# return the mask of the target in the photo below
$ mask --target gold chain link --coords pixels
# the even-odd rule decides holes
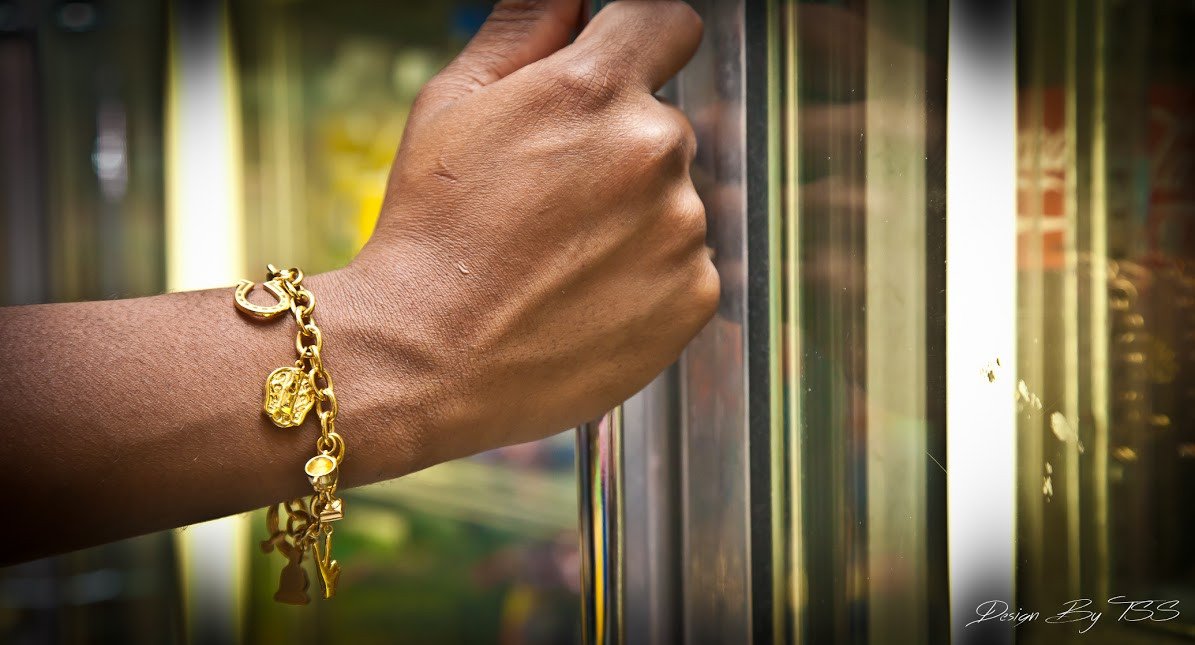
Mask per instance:
[[[339,468],[345,457],[345,443],[335,426],[338,406],[331,375],[324,366],[322,354],[323,335],[314,318],[316,295],[301,285],[305,274],[297,268],[280,270],[269,264],[264,288],[280,300],[273,306],[254,305],[246,298],[254,284],[243,280],[236,290],[234,300],[237,309],[254,319],[271,320],[289,310],[297,326],[295,344],[297,359],[293,367],[277,368],[266,379],[263,411],[278,427],[289,428],[300,426],[313,407],[321,429],[315,445],[317,453],[303,468],[315,492],[306,500],[294,500],[271,507],[266,515],[271,536],[260,544],[265,553],[276,550],[287,559],[275,599],[289,604],[307,604],[307,574],[300,564],[309,550],[318,571],[325,598],[334,596],[341,566],[331,558],[333,523],[343,517],[344,502],[336,496]],[[279,505],[286,512],[285,526],[280,522]]]

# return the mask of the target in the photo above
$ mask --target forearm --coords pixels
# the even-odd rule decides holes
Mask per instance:
[[[602,10],[570,45],[580,6],[567,1],[502,4],[461,56],[424,88],[410,113],[375,232],[350,268],[305,279],[318,300],[314,314],[323,336],[322,360],[334,376],[339,412],[336,425],[349,447],[340,480],[349,486],[394,477],[441,461],[549,435],[598,415],[630,396],[663,370],[716,311],[721,282],[707,252],[705,211],[688,173],[697,141],[683,113],[652,96],[691,57],[701,38],[700,18],[682,2],[616,2]],[[261,414],[263,383],[271,370],[294,363],[294,323],[253,324],[235,312],[230,288],[146,299],[0,309],[0,402],[5,410],[0,435],[9,462],[0,481],[10,493],[7,512],[21,523],[8,533],[4,560],[22,559],[238,512],[311,492],[301,468],[315,449],[316,423],[296,429],[277,429]]]
[[[9,465],[3,470],[9,517],[20,521],[8,532],[3,560],[16,561],[245,511],[311,492],[301,468],[313,452],[319,426],[310,419],[298,428],[276,428],[261,412],[264,379],[273,368],[294,363],[294,322],[288,317],[257,324],[236,313],[230,287],[137,299],[0,308],[0,354],[7,364],[0,379],[0,401],[5,412],[0,426]],[[317,294],[316,321],[323,331],[325,365],[334,377],[340,408],[338,427],[349,447],[341,481],[350,486],[399,476],[436,460],[417,433],[431,425],[419,419],[428,410],[404,365],[419,358],[405,356],[360,283],[346,270],[308,277],[303,284]]]

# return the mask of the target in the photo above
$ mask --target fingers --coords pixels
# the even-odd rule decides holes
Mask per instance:
[[[573,54],[590,59],[607,70],[610,77],[622,82],[640,85],[649,92],[655,92],[691,59],[701,41],[702,25],[700,17],[686,4],[673,0],[619,0],[603,8],[586,27],[574,43],[567,48]]]
[[[581,9],[581,0],[502,0],[494,8],[482,27],[457,58],[427,86],[424,92],[437,101],[450,101],[497,81],[525,66],[547,57],[566,45],[578,26]]]

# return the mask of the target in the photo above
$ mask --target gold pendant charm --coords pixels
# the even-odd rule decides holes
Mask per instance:
[[[300,605],[305,605],[309,603],[309,598],[306,592],[309,586],[308,574],[301,564],[304,550],[295,548],[292,555],[280,575],[279,587],[274,596],[275,601],[287,604]]]
[[[332,533],[329,529],[325,534],[323,553],[319,551],[318,542],[312,545],[313,554],[315,558],[320,577],[325,599],[333,598],[335,593],[341,569],[337,561],[331,559],[332,539]]]
[[[344,515],[343,501],[339,498],[332,498],[323,504],[317,515],[318,519],[321,523],[328,523],[340,520]]]
[[[332,455],[325,453],[320,453],[306,462],[304,470],[316,492],[335,491],[338,479],[338,463]]]
[[[275,278],[262,283],[263,287],[279,300],[276,304],[269,306],[262,306],[251,303],[247,298],[248,294],[254,287],[254,283],[247,280],[240,280],[234,294],[234,302],[237,309],[248,316],[263,321],[272,319],[290,308],[291,299],[282,284]]]
[[[269,374],[265,386],[265,394],[263,406],[264,413],[269,416],[275,425],[282,428],[295,427],[301,425],[306,415],[316,401],[315,388],[308,374],[297,367],[280,367]]]
[[[273,551],[277,548],[289,560],[292,556],[289,551],[291,545],[288,541],[289,535],[284,531],[280,530],[280,525],[278,505],[274,504],[269,507],[267,511],[267,527],[270,532],[270,536],[259,544],[263,553],[267,554]]]

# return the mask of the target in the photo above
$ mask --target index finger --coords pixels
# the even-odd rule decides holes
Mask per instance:
[[[599,11],[573,43],[559,53],[591,58],[605,68],[606,76],[625,83],[642,85],[646,91],[654,93],[691,59],[701,40],[702,20],[690,6],[676,0],[617,0]]]

